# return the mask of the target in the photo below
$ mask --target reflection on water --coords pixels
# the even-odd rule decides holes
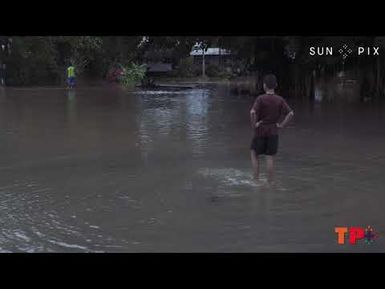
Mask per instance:
[[[314,98],[317,103],[323,102],[322,101],[323,97],[323,93],[322,89],[319,88],[321,87],[315,87],[315,93]]]
[[[324,101],[341,101],[356,102],[360,100],[360,83],[355,76],[351,75],[351,73],[347,73],[342,71],[342,72],[337,73],[337,77],[333,79],[326,79],[321,77],[315,78],[314,93],[314,100],[316,103],[320,103]]]
[[[383,213],[385,199],[382,193],[385,162],[383,124],[384,106],[348,101],[357,92],[353,84],[345,83],[341,91],[335,86],[326,87],[320,83],[315,86],[315,101],[311,104],[293,99],[288,100],[295,111],[295,120],[282,132],[277,160],[275,184],[269,185],[263,168],[260,182],[255,182],[252,176],[248,149],[251,136],[248,114],[253,98],[233,96],[227,86],[213,86],[183,91],[142,91],[130,94],[117,87],[79,87],[73,90],[61,89],[6,89],[0,92],[0,206],[1,210],[0,251],[7,252],[198,252],[306,252],[385,251],[382,243],[351,248],[336,245],[334,226],[371,226],[380,230],[385,228]]]
[[[77,120],[76,101],[76,94],[75,90],[71,89],[68,89],[67,94],[67,111],[69,126],[72,127],[76,127]]]
[[[185,105],[187,114],[186,112],[185,120],[187,128],[187,138],[191,141],[192,151],[193,156],[203,154],[203,149],[207,140],[209,115],[208,114],[208,108],[209,90],[201,90],[186,95]]]

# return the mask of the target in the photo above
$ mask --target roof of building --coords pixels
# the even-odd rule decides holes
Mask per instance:
[[[230,51],[225,49],[219,48],[209,48],[205,51],[205,55],[230,55],[231,53]],[[190,53],[191,56],[201,56],[202,54],[202,49],[195,50],[193,49]]]

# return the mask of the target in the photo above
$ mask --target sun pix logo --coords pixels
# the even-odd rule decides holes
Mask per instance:
[[[371,244],[378,238],[378,234],[371,228],[371,226],[366,227],[368,228],[354,227],[335,227],[335,232],[337,235],[337,242],[340,246],[345,244],[346,236],[348,237],[349,243],[349,244],[354,245],[358,242],[356,241],[364,240],[366,244]]]
[[[331,56],[336,54],[341,56],[343,60],[346,60],[350,55],[355,56],[380,56],[380,46],[359,46],[349,45],[345,43],[338,47],[326,46],[313,46],[309,47],[309,56]]]

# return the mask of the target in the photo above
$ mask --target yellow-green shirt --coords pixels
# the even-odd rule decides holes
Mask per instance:
[[[68,77],[75,77],[75,73],[74,68],[75,67],[71,66],[67,68],[67,73]]]

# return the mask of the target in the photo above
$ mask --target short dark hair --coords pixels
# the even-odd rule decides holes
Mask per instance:
[[[263,82],[269,90],[270,89],[275,89],[278,85],[276,76],[273,74],[269,74],[265,76]]]

